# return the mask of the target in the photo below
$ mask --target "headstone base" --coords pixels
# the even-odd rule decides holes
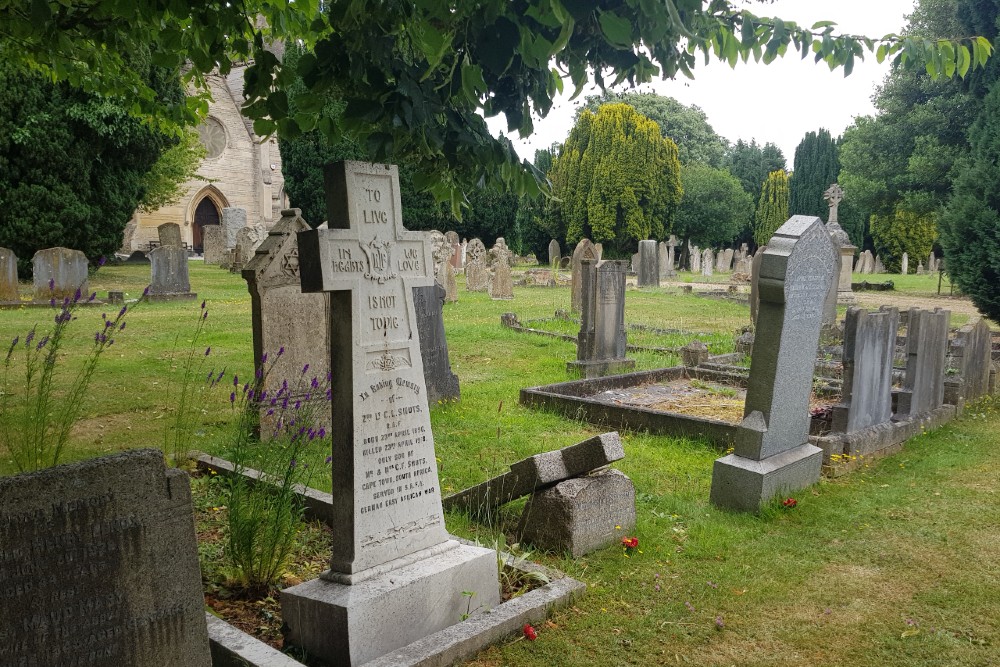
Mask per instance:
[[[157,294],[151,293],[147,295],[148,300],[152,302],[160,301],[161,302],[183,300],[196,300],[198,296],[197,293],[188,292],[186,293],[165,293]]]
[[[821,473],[823,450],[807,443],[759,461],[731,454],[718,459],[714,462],[710,497],[710,501],[718,507],[743,511],[756,512],[775,495],[794,492],[818,482]]]
[[[520,531],[522,540],[540,549],[559,552],[568,552],[575,558],[614,544],[627,535],[636,526],[635,488],[630,478],[618,470],[607,469],[585,477],[569,479],[532,496],[523,512]]]
[[[333,664],[354,666],[363,664],[462,621],[464,617],[494,608],[500,604],[496,551],[486,548],[461,545],[434,557],[430,557],[353,585],[348,585],[317,579],[281,591],[282,616],[288,628],[286,639],[317,657]],[[471,598],[463,592],[474,592]]]
[[[635,366],[635,360],[631,359],[615,359],[611,360],[577,361],[567,362],[567,372],[576,373],[587,379],[596,378],[634,370]]]

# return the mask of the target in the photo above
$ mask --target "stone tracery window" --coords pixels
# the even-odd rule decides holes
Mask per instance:
[[[216,119],[209,117],[197,128],[200,140],[207,152],[206,158],[219,158],[227,145],[227,139],[224,127]]]

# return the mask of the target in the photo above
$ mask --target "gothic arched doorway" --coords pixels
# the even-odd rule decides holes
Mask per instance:
[[[205,196],[196,207],[194,215],[194,223],[192,229],[192,233],[193,251],[200,254],[204,252],[202,228],[207,225],[216,225],[220,224],[220,213],[214,201],[210,197]]]

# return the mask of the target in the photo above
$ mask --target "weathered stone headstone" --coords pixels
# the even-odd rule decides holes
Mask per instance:
[[[701,272],[701,252],[698,246],[689,245],[689,270],[696,274]]]
[[[927,271],[930,273],[936,273],[938,270],[938,264],[937,259],[935,254],[932,250],[929,255],[929,258],[927,266]]]
[[[222,209],[221,225],[223,230],[223,240],[227,249],[232,249],[236,247],[237,237],[238,232],[247,225],[247,213],[245,209],[237,207],[227,207]]]
[[[151,300],[191,299],[196,298],[196,294],[191,292],[190,287],[188,259],[188,251],[182,247],[165,245],[154,248],[149,254],[151,265],[151,281],[148,295]]]
[[[893,357],[899,320],[898,309],[883,307],[878,313],[852,307],[848,309],[845,321],[843,353],[842,400],[832,409],[832,430],[836,432],[851,433],[889,421],[892,415],[892,381]]]
[[[130,255],[133,251],[133,240],[138,225],[135,220],[130,220],[126,225],[123,231],[123,238],[121,246],[117,253],[124,256]]]
[[[414,307],[416,314],[428,407],[430,407],[441,401],[460,400],[459,378],[451,369],[443,318],[443,308],[446,297],[446,290],[436,283],[431,286],[413,288]]]
[[[933,311],[911,308],[907,314],[906,365],[903,387],[898,393],[896,417],[901,421],[935,409],[943,404],[945,363],[947,350],[950,311],[937,308]]]
[[[445,232],[445,240],[452,253],[450,261],[454,270],[462,269],[464,266],[464,250],[463,246],[460,242],[459,235],[453,231]]]
[[[458,301],[457,283],[455,275],[455,270],[452,263],[454,257],[453,246],[447,242],[447,237],[436,230],[432,230],[429,235],[433,251],[435,280],[445,291],[444,300],[448,303],[454,303]]]
[[[583,238],[578,243],[575,248],[572,256],[571,277],[571,308],[573,312],[580,312],[582,305],[582,275],[581,262],[585,259],[600,260],[600,254],[589,239]]]
[[[567,552],[575,558],[618,542],[636,526],[635,491],[632,481],[622,472],[614,469],[605,469],[584,477],[570,479],[531,496],[523,512],[520,525],[521,540],[539,549],[560,552]]]
[[[909,266],[908,253],[904,252],[901,258],[901,269],[900,271],[901,275],[907,275]]]
[[[716,264],[716,270],[721,273],[727,273],[731,271],[734,254],[734,249],[728,248],[720,251],[717,257]]]
[[[701,275],[707,277],[713,275],[714,261],[714,254],[712,248],[707,248],[702,252],[701,265]]]
[[[494,259],[487,290],[492,300],[510,300],[514,298],[513,289],[513,280],[511,272],[511,263],[513,254],[507,247],[503,237],[498,237],[491,253]]]
[[[922,261],[918,261],[918,266],[916,272],[917,275],[925,275],[926,271]]]
[[[210,667],[211,661],[190,489],[185,472],[166,468],[160,450],[139,450],[0,479],[0,577],[3,602],[0,606],[0,665],[87,665],[93,667]]]
[[[308,385],[313,376],[324,380],[329,371],[330,355],[328,323],[330,316],[329,296],[324,293],[304,293],[301,288],[299,253],[297,234],[312,229],[302,217],[299,208],[281,210],[281,217],[241,271],[250,295],[254,361],[254,368],[268,367],[263,389],[274,395],[286,380],[292,397],[299,401],[312,390]],[[310,396],[315,411],[328,408],[324,395]],[[308,364],[311,371],[303,377],[302,369]],[[324,414],[322,421],[329,423]]]
[[[298,237],[303,291],[330,293],[331,370],[333,379],[332,508],[338,530],[333,533],[331,568],[323,577],[282,591],[282,612],[289,640],[321,659],[339,664],[362,664],[458,622],[469,610],[467,593],[475,595],[476,609],[489,609],[500,603],[495,552],[449,540],[444,523],[412,288],[433,285],[432,251],[423,233],[407,231],[402,224],[397,167],[356,162],[341,162],[327,167],[326,178],[330,229],[301,232]]]
[[[756,325],[757,317],[759,306],[760,292],[759,288],[760,268],[767,245],[759,247],[751,262],[751,276],[749,305],[752,324]]]
[[[580,275],[582,288],[581,303],[581,326],[577,339],[577,360],[567,363],[567,370],[578,372],[589,378],[615,373],[634,368],[635,361],[625,358],[627,341],[624,320],[626,267],[624,261],[601,261],[586,259],[581,261]]]
[[[157,229],[159,244],[162,247],[182,247],[182,240],[180,226],[176,223],[165,223],[158,226]]]
[[[552,239],[548,246],[549,266],[554,269],[558,269],[558,264],[561,258],[561,251],[559,243],[556,239]]]
[[[486,248],[480,239],[474,238],[468,245],[465,267],[466,285],[467,291],[482,292],[487,291],[489,284],[489,278],[486,261]]]
[[[639,242],[637,281],[638,287],[659,287],[659,267],[657,255],[657,242],[653,240],[643,240]]]
[[[637,252],[632,255],[630,265],[630,272],[634,274],[638,275],[639,271],[640,254]]]
[[[268,231],[266,226],[262,223],[248,225],[240,229],[237,234],[237,239],[235,248],[236,252],[236,258],[234,264],[231,268],[237,271],[241,271],[249,262],[254,256],[258,247],[268,238]]]
[[[678,241],[675,235],[669,235],[667,243],[667,250],[668,250],[666,263],[667,272],[660,277],[672,277],[676,276],[676,271],[675,267],[676,263],[676,249]]]
[[[18,281],[17,259],[12,250],[5,248],[0,248],[0,302],[15,303],[19,302]]]
[[[872,273],[878,274],[882,274],[886,272],[884,265],[881,260],[880,256],[876,256],[874,262]]]
[[[206,266],[209,265],[219,266],[225,261],[226,251],[223,235],[223,230],[221,225],[215,224],[202,226],[203,257]]]
[[[686,367],[692,368],[708,362],[710,356],[708,346],[703,341],[697,340],[693,340],[681,348],[682,363]]]
[[[989,378],[992,367],[991,355],[992,349],[990,328],[983,319],[979,319],[975,324],[962,327],[957,333],[953,350],[958,359],[957,365],[963,398],[972,401],[989,393]]]
[[[756,511],[775,494],[797,490],[818,481],[822,461],[822,450],[808,443],[810,415],[809,406],[816,352],[820,333],[823,301],[835,276],[839,258],[819,217],[793,216],[776,231],[763,254],[759,280],[760,301],[755,334],[757,341],[751,363],[743,421],[737,429],[734,453],[716,460],[713,471],[711,501],[717,506],[741,510]]]
[[[83,300],[89,296],[88,261],[83,252],[62,247],[39,250],[32,258],[33,274],[33,300],[37,303],[48,303],[52,298],[61,303],[65,298],[73,299],[78,289]]]

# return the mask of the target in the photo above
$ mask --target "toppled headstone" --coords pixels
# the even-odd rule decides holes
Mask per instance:
[[[737,428],[734,453],[715,460],[710,501],[717,506],[746,511],[756,511],[777,493],[790,492],[818,482],[822,461],[822,450],[808,443],[810,415],[809,407],[816,353],[820,334],[823,301],[836,275],[839,258],[819,217],[793,216],[780,227],[771,238],[762,259],[759,283],[760,302],[755,331],[756,339],[768,343],[756,345],[751,362],[743,421]]]
[[[443,502],[445,508],[465,511],[477,516],[489,514],[502,505],[565,480],[583,475],[624,458],[624,451],[618,432],[610,432],[593,437],[571,446],[531,456],[511,465],[509,471],[475,486],[445,498]]]
[[[165,468],[162,451],[146,449],[50,468],[34,473],[0,478],[0,560],[3,564],[3,602],[0,606],[0,665],[87,665],[95,667],[210,667],[211,662],[190,490],[185,472]]]
[[[542,550],[568,553],[575,558],[616,543],[636,526],[635,489],[630,478],[620,471],[607,468],[587,476],[567,480],[531,496],[522,514],[519,531],[522,541]]]
[[[465,614],[500,604],[495,551],[451,541],[445,529],[412,289],[434,285],[432,249],[424,234],[403,228],[397,166],[344,161],[327,167],[326,179],[330,229],[301,232],[297,236],[303,292],[330,292],[331,314],[326,326],[330,332],[332,384],[332,510],[339,528],[332,535],[331,568],[319,578],[281,591],[282,618],[288,627],[287,640],[327,662],[360,665],[459,622]],[[478,608],[469,609],[469,595],[474,595]]]

